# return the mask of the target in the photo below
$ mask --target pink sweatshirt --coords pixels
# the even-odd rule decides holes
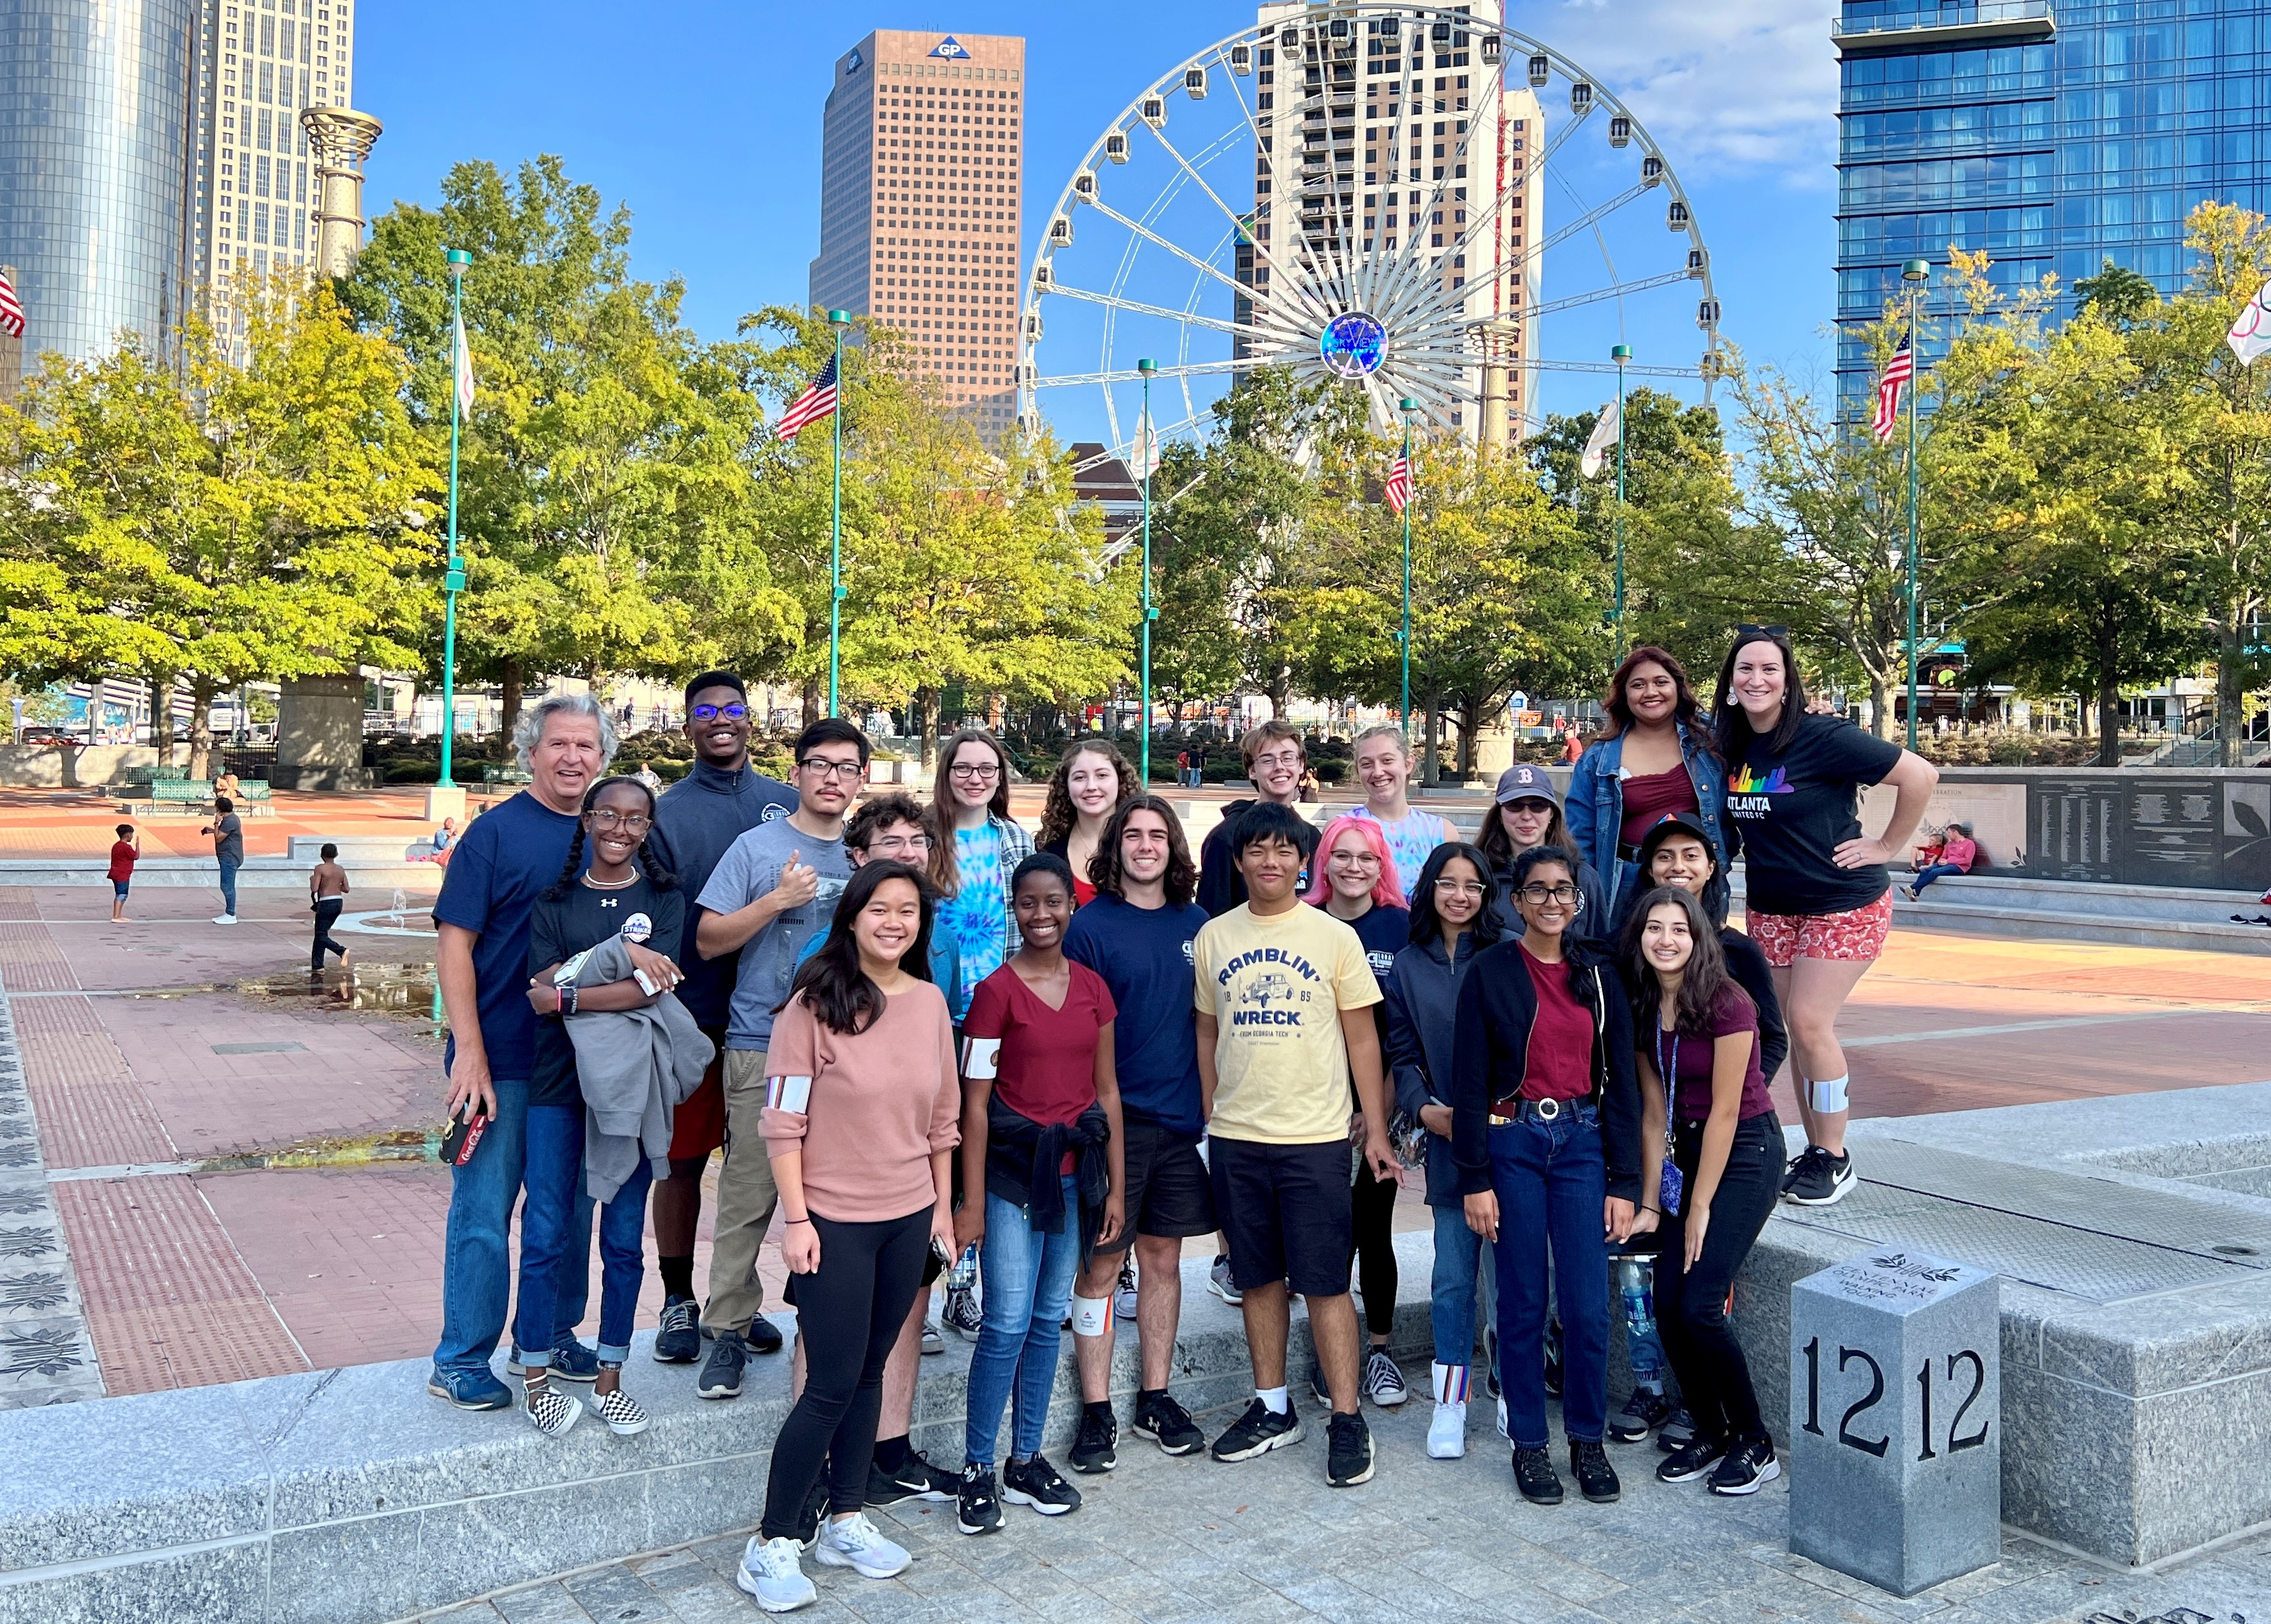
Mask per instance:
[[[768,1096],[759,1128],[771,1154],[801,1151],[803,1188],[809,1211],[838,1223],[897,1220],[936,1204],[929,1157],[957,1144],[961,1097],[948,1005],[937,987],[920,980],[885,1000],[885,1010],[870,1027],[856,1034],[838,1033],[823,1026],[800,996],[777,1016],[766,1062]]]

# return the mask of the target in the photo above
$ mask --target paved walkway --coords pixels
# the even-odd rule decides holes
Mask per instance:
[[[2271,1537],[2260,1538],[2156,1576],[2111,1573],[2022,1538],[2007,1538],[2000,1563],[1903,1601],[1786,1551],[1786,1479],[1743,1501],[1656,1483],[1652,1446],[1613,1447],[1626,1495],[1618,1505],[1531,1508],[1514,1496],[1504,1448],[1485,1432],[1458,1463],[1423,1458],[1427,1404],[1416,1398],[1396,1412],[1368,1411],[1380,1456],[1374,1481],[1344,1492],[1323,1485],[1322,1427],[1297,1448],[1233,1467],[1201,1457],[1170,1459],[1137,1440],[1123,1443],[1118,1471],[1078,1482],[1088,1502],[1071,1516],[1047,1520],[1009,1506],[1001,1534],[974,1539],[957,1532],[950,1507],[914,1502],[872,1516],[917,1559],[899,1580],[875,1583],[807,1561],[822,1599],[796,1616],[820,1624],[1132,1624],[1136,1621],[1333,1620],[1334,1624],[1490,1620],[1524,1624],[1771,1624],[1779,1620],[1822,1624],[2046,1624],[2050,1622],[2206,1624],[2271,1617]],[[463,1624],[710,1624],[764,1616],[732,1583],[742,1542],[728,1538],[609,1565],[423,1617]],[[1202,1418],[1212,1431],[1230,1419],[1225,1412]]]

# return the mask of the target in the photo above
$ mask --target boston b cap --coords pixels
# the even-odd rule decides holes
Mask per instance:
[[[1517,764],[1503,772],[1498,779],[1495,795],[1496,804],[1504,805],[1523,799],[1543,799],[1558,808],[1563,803],[1561,794],[1544,769],[1529,764]]]

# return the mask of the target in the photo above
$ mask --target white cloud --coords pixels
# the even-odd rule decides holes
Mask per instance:
[[[1833,185],[1839,71],[1829,33],[1835,5],[1823,0],[1535,0],[1508,6],[1509,25],[1530,34],[1582,67],[1628,107],[1670,157],[1674,170],[1688,183],[1735,172],[1772,171],[1794,188],[1822,190]]]

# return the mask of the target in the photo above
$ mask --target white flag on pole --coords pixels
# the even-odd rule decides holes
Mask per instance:
[[[1146,420],[1140,422],[1130,443],[1127,464],[1130,478],[1140,482],[1157,468],[1159,458],[1159,448],[1157,432]]]
[[[1618,402],[1612,400],[1602,408],[1583,451],[1581,461],[1581,474],[1587,479],[1597,477],[1603,470],[1608,452],[1613,449],[1619,439],[1620,425],[1620,408]]]
[[[455,320],[453,333],[453,362],[457,414],[461,422],[468,416],[475,399],[475,380],[469,348],[460,314]]]
[[[2227,342],[2245,366],[2271,349],[2271,281],[2267,281],[2250,301],[2227,333]]]

